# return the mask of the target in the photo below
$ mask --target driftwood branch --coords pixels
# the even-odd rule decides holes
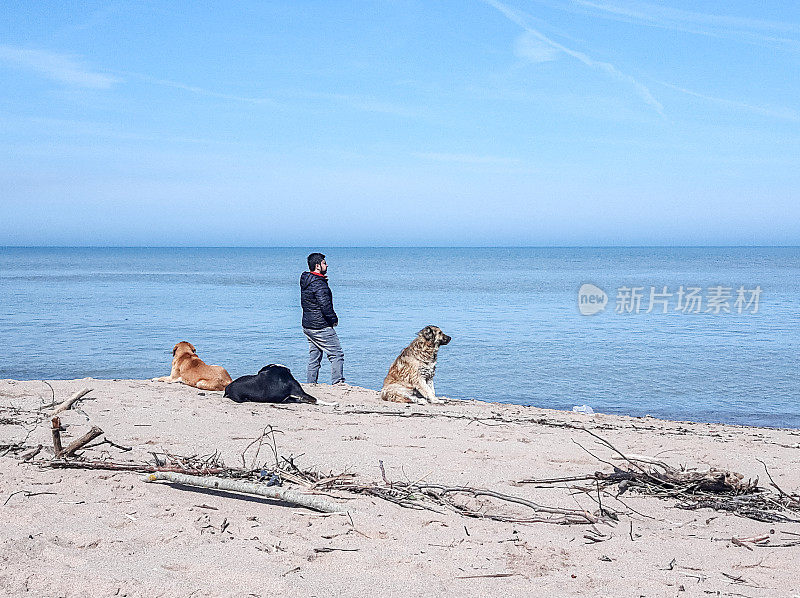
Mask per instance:
[[[770,481],[770,485],[778,491],[780,495],[796,505],[800,508],[800,497],[791,495],[785,492],[775,481],[770,473],[768,468],[765,462],[760,459],[757,459],[764,467],[766,474]]]
[[[517,481],[515,484],[538,484],[546,486],[553,484],[582,481],[597,480],[597,473],[593,474],[552,478],[530,478]]]
[[[427,493],[433,493],[437,498],[444,499],[451,494],[463,494],[477,498],[483,496],[494,498],[504,502],[518,504],[528,508],[537,513],[560,516],[552,519],[552,522],[561,523],[583,524],[588,523],[597,523],[599,519],[587,511],[580,509],[570,509],[544,506],[526,499],[486,489],[480,489],[465,487],[449,487],[431,484],[420,484],[419,489]],[[524,522],[528,520],[537,521],[545,521],[549,519],[538,516],[531,518],[507,517],[500,515],[486,517],[494,519],[516,522]],[[466,511],[463,507],[457,507],[460,512]],[[469,516],[475,516],[470,512],[466,512]]]
[[[282,433],[280,430],[274,429],[272,425],[267,425],[263,430],[260,436],[247,445],[241,454],[242,466],[244,469],[246,466],[245,455],[250,448],[254,445],[258,445],[251,461],[251,469],[255,469],[258,456],[265,439],[269,439],[270,443],[269,446],[273,454],[274,460],[277,467],[278,461],[277,446],[275,436],[276,433]]]
[[[89,388],[85,388],[75,393],[68,399],[57,406],[50,415],[52,418],[62,412],[71,408],[73,404],[82,399],[86,394],[90,393],[93,389]]]
[[[571,509],[545,506],[524,498],[501,493],[493,490],[463,486],[447,486],[438,484],[417,482],[392,482],[387,480],[381,463],[383,483],[364,483],[341,476],[332,479],[326,487],[333,489],[371,496],[394,503],[402,507],[414,509],[425,509],[439,512],[440,507],[447,508],[464,516],[513,523],[593,524],[601,519],[583,509]]]
[[[587,429],[583,428],[583,430],[595,438],[602,444],[618,455],[618,457],[627,462],[629,465],[648,477],[652,477],[648,469],[639,464],[642,459],[631,459],[619,450],[607,440]],[[655,481],[660,481],[656,479]]]
[[[60,418],[54,416],[51,421],[52,426],[51,430],[53,443],[54,454],[57,458],[62,454],[63,448],[60,433],[63,429],[61,426]]]
[[[161,480],[213,489],[263,496],[323,511],[340,512],[346,510],[326,499],[293,489],[280,488],[283,482],[313,490],[329,490],[353,494],[370,496],[391,502],[405,508],[429,510],[439,512],[444,508],[464,516],[505,522],[567,524],[593,524],[608,519],[609,511],[601,506],[600,514],[577,508],[561,508],[539,504],[523,497],[504,494],[493,489],[455,486],[424,482],[394,482],[388,479],[381,462],[382,481],[359,480],[353,473],[321,473],[311,470],[303,470],[296,465],[292,456],[276,458],[275,468],[246,469],[246,452],[252,447],[268,442],[274,456],[278,455],[275,443],[275,430],[267,426],[260,436],[246,448],[242,455],[243,468],[225,467],[217,453],[204,457],[183,457],[165,453],[153,454],[155,465],[143,463],[119,463],[108,460],[56,459],[44,464],[54,468],[81,468],[150,473],[146,481]]]
[[[42,382],[49,387],[49,388],[51,392],[51,403],[45,407],[45,406],[40,407],[40,409],[49,408],[53,407],[56,404],[55,399],[55,391],[51,384],[47,381],[43,380]]]
[[[370,409],[354,408],[340,411],[344,415],[373,415],[406,418],[440,418],[466,420],[470,423],[474,422],[478,423],[497,422],[501,424],[530,424],[550,427],[576,429],[583,429],[578,426],[568,422],[564,422],[544,417],[519,417],[511,418],[498,414],[484,415],[480,416],[466,415],[462,413],[442,411],[421,411],[377,409]]]
[[[618,492],[615,499],[628,490],[655,497],[678,500],[676,507],[689,510],[704,508],[730,512],[739,516],[765,522],[800,522],[800,495],[787,493],[778,487],[767,469],[767,474],[777,492],[758,486],[758,478],[745,480],[742,474],[712,467],[706,471],[682,467],[673,467],[662,461],[645,456],[625,454],[607,440],[588,430],[583,430],[615,454],[610,458],[624,461],[619,467],[591,452],[576,442],[580,447],[613,470],[609,472],[596,472],[580,476],[539,479],[522,479],[517,484],[535,484],[542,486],[588,480],[595,480],[599,499],[601,490],[617,484]],[[572,489],[588,492],[586,488],[570,485]]]
[[[255,495],[303,506],[316,511],[333,513],[346,511],[341,506],[324,498],[278,487],[215,477],[205,477],[165,472],[156,472],[144,478],[144,482],[165,481],[185,485]]]
[[[133,450],[133,447],[124,446],[114,442],[107,438],[105,438],[100,441],[96,443],[84,446],[85,449],[91,448],[95,448],[107,444],[124,452],[128,452]]]
[[[59,453],[55,454],[57,458],[71,456],[86,445],[99,436],[103,434],[103,430],[96,426],[92,426],[92,428],[85,434],[71,443]]]
[[[158,466],[152,466],[133,462],[123,463],[105,460],[63,460],[59,459],[40,464],[55,469],[75,469],[98,470],[121,471],[147,474],[162,471],[188,474],[193,475],[218,475],[227,473],[226,469],[217,467],[211,468],[202,468],[196,469],[170,465]]]
[[[12,497],[18,494],[23,494],[26,498],[34,496],[43,495],[55,495],[58,493],[45,491],[41,492],[33,492],[25,490],[19,490],[10,494],[6,499],[3,504],[4,507],[9,502]]]

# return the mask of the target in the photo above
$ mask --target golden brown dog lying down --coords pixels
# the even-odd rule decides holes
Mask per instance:
[[[383,400],[399,402],[434,403],[445,402],[436,398],[433,380],[439,347],[450,342],[451,338],[445,334],[437,326],[427,326],[420,331],[410,345],[403,350],[393,363],[384,381],[380,396]]]
[[[181,382],[194,387],[205,390],[224,390],[226,386],[232,382],[231,376],[222,366],[208,365],[197,356],[195,347],[185,340],[176,344],[173,349],[173,356],[171,374],[165,377],[154,378],[153,381]]]

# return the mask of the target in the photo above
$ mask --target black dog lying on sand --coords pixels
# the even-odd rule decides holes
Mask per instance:
[[[257,375],[248,375],[237,378],[225,387],[224,396],[236,402],[254,401],[258,402],[281,403],[294,399],[300,402],[317,404],[318,400],[304,391],[287,367],[275,364],[271,364],[262,368]]]

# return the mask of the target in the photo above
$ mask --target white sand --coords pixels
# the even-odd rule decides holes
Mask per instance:
[[[800,596],[800,576],[796,567],[800,547],[740,547],[730,540],[773,532],[774,544],[800,533],[800,525],[762,523],[711,510],[686,511],[674,508],[674,502],[629,493],[622,497],[632,510],[614,526],[597,526],[611,538],[594,545],[583,539],[589,525],[512,524],[461,517],[455,513],[405,509],[378,499],[359,496],[348,501],[354,526],[347,515],[328,516],[259,499],[236,498],[141,482],[141,474],[79,470],[57,470],[19,462],[19,452],[0,458],[0,591],[12,596],[506,596]],[[374,391],[349,386],[307,385],[305,390],[324,400],[337,400],[340,406],[235,404],[213,392],[151,381],[86,379],[51,382],[60,401],[86,386],[94,389],[77,409],[63,412],[65,444],[97,424],[112,441],[135,448],[127,454],[107,446],[88,450],[85,455],[123,460],[151,460],[150,451],[203,456],[218,450],[227,465],[241,466],[241,453],[268,423],[278,429],[278,453],[293,456],[299,466],[329,472],[351,471],[367,482],[380,480],[379,460],[383,460],[388,478],[490,488],[546,504],[598,510],[587,494],[572,495],[563,487],[540,489],[513,483],[523,478],[576,475],[609,469],[578,446],[577,441],[606,460],[611,456],[586,433],[560,424],[583,424],[626,452],[655,456],[674,465],[712,466],[734,470],[767,484],[760,458],[783,490],[800,490],[800,432],[665,421],[600,415],[589,416],[524,407],[468,402],[409,407],[381,402]],[[50,389],[40,381],[0,381],[0,417],[9,417],[8,406],[33,409],[50,400]],[[8,423],[0,426],[0,445],[25,439],[25,429]],[[47,419],[31,432],[26,445],[52,445]],[[347,413],[357,409],[435,413],[433,418]],[[626,508],[606,495],[603,503],[622,512]],[[52,457],[46,448],[37,459]],[[270,457],[262,450],[260,464]],[[351,549],[318,552],[320,548]]]

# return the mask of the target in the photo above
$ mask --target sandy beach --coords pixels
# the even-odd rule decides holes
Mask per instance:
[[[691,510],[676,508],[677,501],[628,492],[616,499],[617,489],[597,494],[591,481],[537,485],[518,481],[611,472],[613,452],[588,432],[593,432],[626,454],[652,457],[678,467],[719,468],[741,473],[769,488],[766,470],[787,494],[800,490],[800,432],[567,412],[472,401],[451,401],[444,405],[410,406],[381,402],[376,391],[345,385],[303,385],[308,392],[337,406],[236,404],[216,393],[152,381],[80,379],[44,382],[0,380],[0,591],[10,596],[545,596],[800,596],[800,575],[796,566],[800,525],[788,522],[764,522],[706,508]],[[374,496],[328,489],[325,494],[348,512],[327,514],[262,498],[142,481],[145,475],[136,472],[54,468],[49,412],[41,405],[64,400],[83,387],[93,389],[76,406],[61,413],[64,446],[97,425],[106,438],[130,452],[106,443],[80,452],[84,459],[155,464],[154,454],[215,457],[229,467],[268,467],[276,461],[269,446],[252,445],[268,425],[274,427],[277,452],[302,469],[334,476],[348,472],[359,483],[410,482],[487,489],[549,506],[579,510],[599,516],[595,524],[516,523],[469,517],[447,508],[409,509]],[[489,513],[503,508],[483,497],[470,504]],[[40,443],[42,451],[26,463],[21,459]]]

